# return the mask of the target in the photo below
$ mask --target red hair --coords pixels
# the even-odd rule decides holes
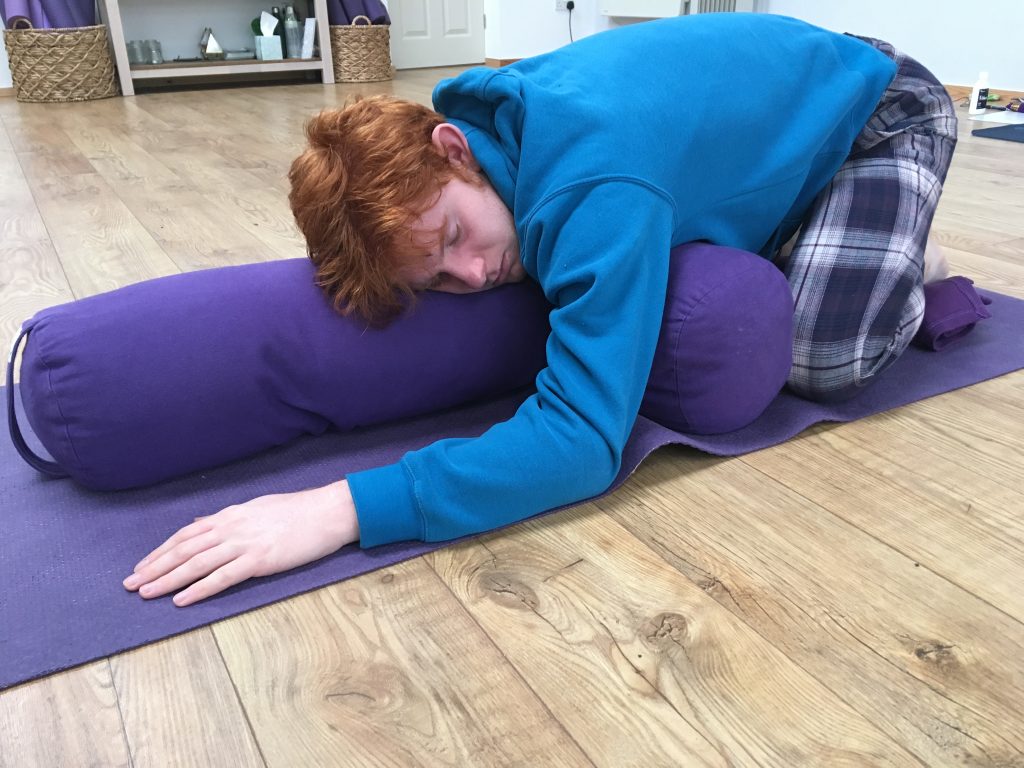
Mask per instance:
[[[296,221],[306,240],[309,255],[317,268],[317,281],[342,314],[357,313],[375,325],[393,318],[407,305],[413,291],[399,275],[414,256],[425,252],[409,238],[409,227],[449,180],[467,172],[449,163],[445,154],[431,143],[434,128],[445,121],[439,113],[418,104],[385,95],[358,99],[341,109],[325,110],[305,125],[308,148],[291,164],[289,201]]]

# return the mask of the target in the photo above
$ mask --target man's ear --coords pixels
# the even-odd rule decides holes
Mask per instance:
[[[433,145],[444,154],[452,165],[459,166],[465,166],[472,170],[478,170],[479,166],[472,153],[465,135],[458,127],[450,123],[441,123],[434,128],[431,139]]]

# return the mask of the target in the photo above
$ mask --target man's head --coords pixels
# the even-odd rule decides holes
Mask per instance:
[[[417,104],[388,97],[373,97],[354,102],[343,109],[322,112],[305,126],[309,147],[292,163],[290,204],[316,267],[318,281],[342,312],[354,311],[375,322],[385,321],[400,311],[414,290],[429,289],[465,293],[524,278],[512,215],[482,174],[461,131],[437,113]]]

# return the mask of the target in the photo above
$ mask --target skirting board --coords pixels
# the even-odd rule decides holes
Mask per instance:
[[[974,86],[947,85],[944,86],[952,99],[956,101],[967,98],[971,95]],[[998,94],[1003,98],[995,104],[1002,105],[1014,98],[1024,98],[1024,92],[991,87],[989,92]]]

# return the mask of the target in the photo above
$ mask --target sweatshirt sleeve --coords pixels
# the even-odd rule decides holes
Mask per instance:
[[[524,222],[521,247],[527,269],[534,272],[554,309],[550,316],[552,329],[547,344],[547,367],[537,376],[537,390],[511,418],[473,439],[446,439],[405,455],[398,463],[348,476],[359,520],[362,548],[409,539],[439,541],[497,528],[559,506],[586,499],[607,489],[618,472],[623,448],[637,416],[649,373],[663,313],[673,215],[672,205],[659,191],[629,179],[598,179],[571,185],[540,203]]]

